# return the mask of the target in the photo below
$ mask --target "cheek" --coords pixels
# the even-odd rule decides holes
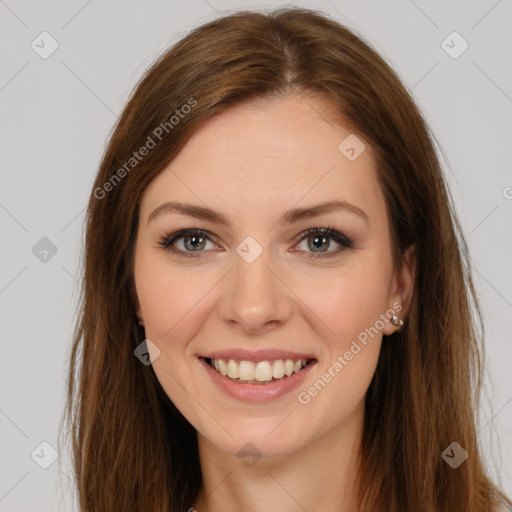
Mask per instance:
[[[304,287],[301,293],[305,303],[311,307],[315,314],[309,316],[310,322],[314,322],[315,330],[320,333],[323,344],[322,358],[315,378],[299,391],[298,399],[312,415],[313,410],[319,418],[329,410],[329,419],[324,418],[326,429],[346,419],[361,402],[373,377],[378,361],[382,339],[380,315],[385,313],[385,282],[377,282],[373,279],[366,281],[357,272],[335,278],[331,275],[320,293],[319,287],[309,289],[308,293]],[[316,279],[316,283],[321,285],[321,280]]]
[[[190,380],[190,375],[197,371],[198,360],[189,356],[189,343],[204,326],[204,320],[207,316],[208,294],[218,280],[211,272],[186,270],[170,263],[160,261],[152,255],[140,254],[135,261],[135,278],[138,296],[145,327],[145,336],[159,348],[159,354],[152,364],[153,371],[166,393],[180,411],[195,425],[201,425],[202,417],[190,396],[201,398],[203,391],[195,386],[195,382]]]
[[[381,332],[384,326],[382,318],[388,308],[387,301],[389,282],[388,268],[384,260],[367,257],[345,269],[338,269],[314,276],[297,278],[294,290],[314,314],[303,312],[315,330],[321,337],[325,351],[319,370],[320,379],[314,382],[312,387],[305,389],[302,404],[315,399],[318,408],[330,404],[338,404],[337,413],[333,416],[343,415],[352,410],[365,394],[376,369],[382,340]]]
[[[193,337],[193,331],[199,324],[197,317],[202,315],[208,293],[215,285],[219,278],[213,273],[199,270],[182,269],[171,263],[162,262],[157,259],[142,254],[136,259],[135,270],[136,287],[142,314],[146,328],[147,337],[154,340],[157,344],[163,344],[163,348],[171,350],[177,345]],[[177,343],[169,344],[170,339]]]
[[[346,268],[327,271],[323,274],[317,272],[315,276],[304,277],[303,275],[296,279],[293,288],[297,295],[311,311],[310,318],[317,326],[324,325],[318,331],[329,346],[333,352],[344,351],[358,335],[375,326],[380,331],[383,327],[381,322],[377,322],[382,314],[388,309],[387,298],[389,283],[386,279],[385,265],[371,265],[367,260],[367,264],[355,265]]]

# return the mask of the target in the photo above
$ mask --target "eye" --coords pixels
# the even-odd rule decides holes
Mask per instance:
[[[181,230],[164,237],[159,243],[160,246],[171,251],[187,257],[196,257],[207,248],[207,243],[211,244],[210,250],[218,247],[211,241],[208,233],[202,230],[190,229],[185,230]]]
[[[292,251],[298,250],[307,253],[307,257],[313,257],[313,258],[334,256],[344,250],[353,247],[353,240],[330,228],[314,228],[300,234],[299,237],[299,243]],[[207,244],[211,244],[210,250],[220,248],[211,240],[211,236],[208,232],[198,229],[181,230],[166,236],[159,241],[159,245],[163,248],[172,252],[179,256],[192,257],[198,257],[209,248]],[[300,244],[305,244],[305,248],[300,248]],[[338,246],[332,249],[333,243]]]
[[[353,248],[353,241],[340,233],[330,228],[313,228],[301,234],[300,242],[297,247],[304,243],[306,249],[300,249],[310,253],[307,257],[327,257],[332,256],[348,248]],[[331,250],[333,242],[338,246]]]

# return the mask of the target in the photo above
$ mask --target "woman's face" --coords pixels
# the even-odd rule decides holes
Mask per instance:
[[[384,197],[378,185],[371,147],[347,127],[332,121],[327,100],[311,96],[290,96],[277,100],[259,100],[236,106],[212,119],[197,131],[170,165],[154,179],[142,197],[134,265],[138,314],[143,319],[155,373],[168,396],[204,439],[225,452],[237,454],[251,443],[266,457],[291,454],[324,437],[360,423],[364,410],[364,397],[375,370],[383,334],[391,334],[397,329],[389,320],[394,311],[405,317],[413,279],[413,264],[393,272],[389,228]]]

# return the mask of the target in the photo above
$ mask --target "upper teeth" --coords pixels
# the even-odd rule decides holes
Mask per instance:
[[[289,376],[301,370],[309,362],[305,359],[301,359],[294,361],[290,359],[283,360],[279,359],[272,362],[267,360],[254,363],[251,361],[238,361],[231,359],[227,360],[219,359],[211,359],[211,364],[217,371],[223,375],[233,379],[239,379],[243,381],[255,381],[263,382],[282,378],[285,376]]]

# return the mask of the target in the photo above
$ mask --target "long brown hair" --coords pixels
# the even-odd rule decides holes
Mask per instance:
[[[383,340],[377,369],[367,394],[359,479],[361,511],[495,512],[500,504],[512,504],[487,476],[479,451],[475,425],[483,367],[483,322],[472,280],[467,248],[437,158],[431,134],[409,94],[388,64],[355,33],[315,11],[286,7],[269,13],[239,12],[208,23],[196,29],[163,54],[145,74],[131,96],[111,136],[92,191],[87,212],[83,287],[68,377],[67,425],[71,434],[73,461],[80,507],[83,512],[142,511],[166,512],[187,510],[194,503],[202,483],[195,430],[164,393],[151,366],[144,366],[133,354],[145,336],[137,322],[131,297],[133,289],[132,261],[140,199],[147,185],[166,167],[201,124],[222,111],[245,100],[311,91],[330,99],[334,115],[353,126],[374,148],[379,181],[386,199],[396,266],[401,265],[403,250],[415,243],[417,250],[416,280],[407,327]],[[455,470],[441,456],[455,440],[470,456]]]

